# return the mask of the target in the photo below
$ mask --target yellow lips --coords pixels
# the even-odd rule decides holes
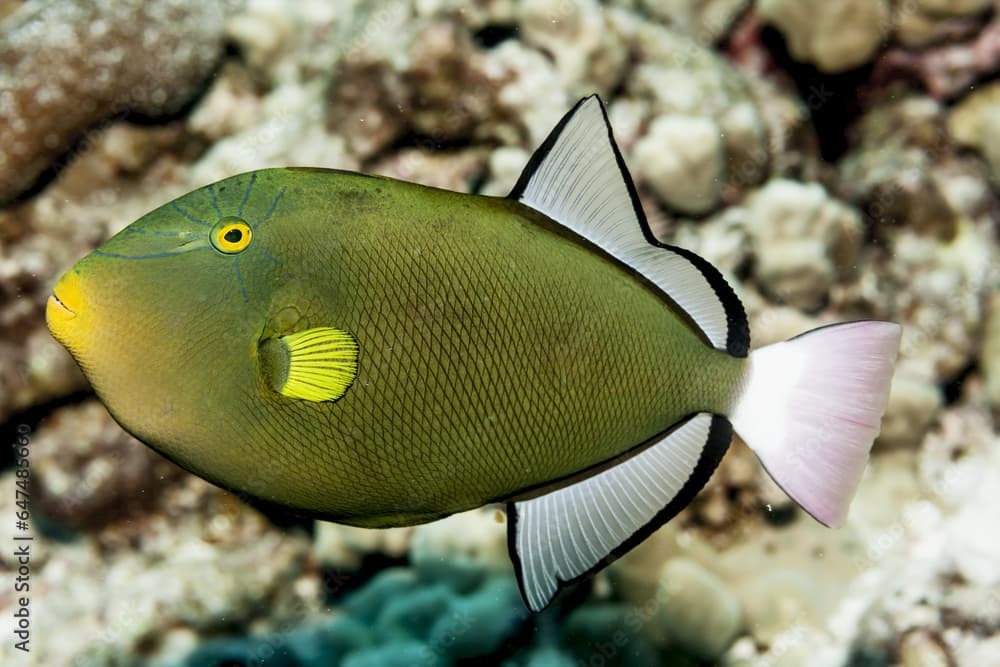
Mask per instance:
[[[80,284],[80,278],[77,272],[72,270],[63,275],[53,289],[53,293],[48,300],[46,310],[46,319],[50,330],[56,338],[69,347],[75,337],[72,332],[71,321],[77,318],[79,314],[83,312],[84,300]]]

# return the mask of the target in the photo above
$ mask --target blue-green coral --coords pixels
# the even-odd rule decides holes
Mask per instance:
[[[444,666],[461,660],[494,654],[521,629],[528,617],[513,579],[506,573],[489,573],[460,565],[450,578],[406,568],[391,568],[380,573],[365,586],[348,597],[331,620],[310,627],[263,637],[223,640],[206,645],[188,657],[185,667],[216,667],[241,664],[249,666],[316,667],[323,665],[341,665],[345,667]]]
[[[217,640],[194,651],[180,667],[398,667],[443,667],[475,661],[514,667],[568,667],[575,665],[634,667],[655,664],[690,665],[696,664],[683,656],[666,656],[655,646],[626,604],[588,602],[571,609],[561,602],[539,615],[528,614],[509,571],[493,571],[459,559],[419,563],[416,567],[397,567],[384,570],[359,589],[348,595],[326,621],[286,632],[257,637]]]

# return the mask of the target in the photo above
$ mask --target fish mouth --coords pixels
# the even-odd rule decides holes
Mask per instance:
[[[49,298],[49,306],[54,306],[55,308],[60,309],[67,318],[75,317],[76,313],[63,302],[54,291]]]
[[[83,311],[83,296],[80,284],[80,278],[76,271],[70,270],[57,283],[48,299],[46,309],[46,317],[51,329],[77,317]]]

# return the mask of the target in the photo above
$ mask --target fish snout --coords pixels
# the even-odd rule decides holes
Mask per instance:
[[[46,310],[46,319],[50,330],[56,338],[67,345],[71,339],[69,327],[71,321],[75,319],[84,311],[84,297],[78,272],[74,269],[64,274],[54,287],[53,291],[48,300]]]

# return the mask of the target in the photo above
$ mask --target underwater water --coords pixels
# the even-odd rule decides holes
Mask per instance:
[[[238,0],[0,1],[0,444],[0,661],[1,665],[206,667],[419,665],[828,667],[883,665],[1000,666],[1000,277],[998,247],[1000,13],[991,0],[481,0]],[[420,525],[370,529],[321,521],[212,485],[143,444],[116,423],[73,358],[46,327],[46,305],[56,283],[76,262],[145,214],[187,193],[242,172],[293,165],[372,173],[464,193],[505,197],[555,125],[583,97],[599,94],[653,237],[696,253],[719,270],[745,308],[754,350],[842,320],[884,320],[902,324],[902,337],[882,427],[843,526],[828,529],[789,498],[738,436],[700,492],[671,520],[604,568],[563,589],[542,612],[531,612],[519,589],[505,505],[491,504]],[[251,449],[233,456],[234,465],[266,474],[280,463]],[[170,397],[132,395],[140,406]]]

